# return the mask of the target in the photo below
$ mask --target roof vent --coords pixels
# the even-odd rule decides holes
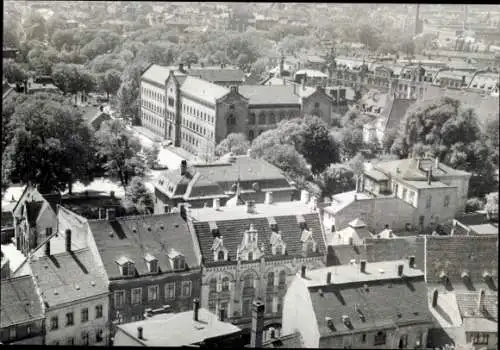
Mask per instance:
[[[77,290],[81,290],[80,289],[79,285],[75,285],[75,289]]]
[[[327,324],[327,325],[331,330],[335,330],[335,329],[334,325],[333,320],[332,318],[327,316],[326,318],[325,316],[325,320]]]
[[[323,291],[322,289],[318,289],[318,293],[320,296],[324,296]]]
[[[150,227],[149,225],[147,229],[150,233],[152,230],[151,225]]]
[[[95,281],[91,281],[91,285],[94,286],[96,285]]]
[[[164,225],[162,223],[160,226],[161,231],[162,230],[164,229]]]
[[[351,321],[348,315],[342,315],[342,321],[348,328],[352,326]]]

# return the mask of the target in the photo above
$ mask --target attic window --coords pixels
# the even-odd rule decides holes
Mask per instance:
[[[117,262],[120,267],[122,276],[133,276],[135,272],[135,264],[133,261],[126,257],[121,257]]]
[[[269,217],[268,220],[270,228],[273,232],[277,232],[278,230],[278,226],[274,217]]]
[[[157,273],[158,271],[158,259],[150,254],[149,253],[147,253],[144,259],[146,260],[148,267],[149,272],[152,273]]]

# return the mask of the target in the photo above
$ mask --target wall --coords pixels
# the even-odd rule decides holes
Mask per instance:
[[[328,96],[323,92],[317,91],[308,97],[302,99],[302,113],[307,114],[316,115],[322,119],[328,126],[331,122],[332,106],[332,102]],[[317,102],[319,105],[319,116],[317,114],[315,106]]]
[[[455,206],[457,193],[457,188],[434,188],[432,189],[420,189],[418,192],[418,207],[417,216],[424,216],[424,228],[430,227],[432,222],[439,223],[454,219],[456,210]],[[426,208],[427,197],[430,195],[432,199],[430,208]],[[444,207],[444,200],[445,196],[449,196],[450,199],[448,207]]]
[[[215,143],[218,144],[227,137],[227,135],[234,132],[241,133],[245,133],[248,117],[248,100],[246,99],[238,93],[237,86],[229,94],[220,99],[217,103],[216,125],[215,136]],[[227,123],[228,119],[231,114],[235,117],[236,125],[231,125]]]
[[[490,332],[487,332],[489,336],[488,340],[488,344],[482,344],[472,345],[474,350],[478,350],[487,348],[488,349],[498,349],[498,334],[493,332],[489,333]],[[472,344],[473,338],[473,334],[475,333],[470,332],[466,332],[466,340],[468,344]]]
[[[179,116],[179,112],[177,107],[179,102],[178,95],[178,90],[176,85],[175,78],[171,75],[167,80],[165,89],[166,99],[165,107],[166,111],[165,116],[165,137],[168,139],[173,141],[175,146],[178,146],[178,134],[179,130],[178,129],[177,120]],[[169,106],[168,102],[169,97],[174,99],[174,106]]]
[[[56,215],[49,205],[45,206],[45,204],[43,208],[42,206],[42,211],[39,216],[36,222],[36,230],[38,233],[38,245],[46,238],[46,228],[51,228],[53,233],[55,233],[57,229],[57,219]]]
[[[165,112],[165,93],[164,89],[154,84],[152,84],[144,80],[141,80],[140,98],[141,108],[141,121],[142,125],[156,134],[162,137],[165,137],[165,122],[164,118]]]
[[[465,203],[468,197],[469,184],[470,176],[462,176],[452,177],[448,176],[445,178],[439,178],[439,181],[452,186],[457,186],[457,190],[456,199],[453,203],[455,207],[455,214],[457,215],[463,213],[465,210]]]
[[[281,106],[277,105],[269,106],[254,106],[250,105],[248,109],[248,117],[250,118],[251,115],[255,115],[255,123],[250,124],[250,119],[248,121],[246,124],[246,135],[249,140],[253,139],[252,138],[250,132],[253,131],[253,138],[255,138],[263,132],[267,130],[275,128],[277,123],[282,120],[287,119],[295,118],[300,116],[301,109],[299,105],[294,106]],[[260,123],[259,116],[265,115],[265,123]],[[270,118],[271,113],[274,114],[275,120],[273,124]]]
[[[27,323],[19,324],[9,327],[2,328],[0,331],[0,341],[4,344],[26,344],[43,345],[43,333],[44,321],[45,320],[41,319],[36,321]],[[10,331],[11,327],[16,329],[16,335],[14,339],[10,339]],[[27,333],[28,325],[30,328],[30,334]]]
[[[89,332],[89,344],[96,346],[107,346],[109,338],[108,319],[109,297],[108,294],[91,299],[77,301],[67,306],[46,309],[46,319],[45,324],[46,334],[45,345],[55,345],[57,341],[59,345],[63,345],[68,344],[68,338],[74,337],[74,345],[83,345],[82,340],[82,332]],[[89,321],[83,324],[81,322],[81,310],[88,307],[89,313]],[[73,318],[74,322],[73,326],[66,327],[66,313],[73,312],[74,314]],[[57,315],[59,322],[59,326],[57,330],[51,331],[51,318]],[[97,320],[95,317],[95,308],[98,304],[103,306],[103,316]],[[99,328],[103,330],[103,341],[99,343],[96,342],[96,332]]]

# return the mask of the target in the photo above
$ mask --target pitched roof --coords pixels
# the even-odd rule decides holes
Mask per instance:
[[[223,237],[224,246],[228,251],[229,262],[237,262],[237,247],[241,244],[244,233],[252,225],[258,232],[259,247],[263,245],[265,258],[273,258],[270,241],[272,234],[268,217],[273,217],[279,229],[282,233],[282,238],[286,246],[287,256],[275,256],[284,259],[302,255],[302,247],[301,238],[303,233],[296,216],[302,211],[294,209],[293,201],[288,203],[280,203],[290,206],[289,213],[273,213],[271,207],[280,204],[266,205],[256,205],[257,214],[246,214],[245,206],[230,209],[232,218],[217,218],[217,213],[213,208],[194,209],[190,211],[193,218],[193,224],[199,243],[205,264],[214,264],[212,246],[214,239],[210,227],[210,222],[214,221],[217,226],[220,236]],[[318,247],[318,252],[312,255],[317,256],[325,255],[326,249],[319,215],[310,211],[307,213],[301,213]],[[197,214],[202,214],[202,217]]]
[[[479,283],[483,281],[483,273],[487,270],[498,284],[498,235],[490,235],[488,236],[426,236],[426,275],[428,283],[440,283],[441,280],[439,276],[442,271],[446,272],[449,280],[452,284],[463,284],[461,273],[467,271],[472,283]]]
[[[268,104],[277,105],[282,104],[287,105],[300,104],[300,100],[293,90],[293,86],[275,85],[241,85],[238,92],[249,100],[249,105],[270,105]]]
[[[419,180],[425,180],[426,176],[424,171],[432,165],[433,167],[433,171],[432,175],[439,180],[440,177],[457,176],[463,176],[470,175],[470,173],[452,168],[440,162],[439,164],[439,168],[435,167],[435,163],[434,159],[421,159],[419,160],[411,158],[405,159],[384,161],[373,163],[373,169],[380,171],[389,176],[403,178],[409,180],[417,180],[416,183]],[[419,168],[416,167],[420,164]]]
[[[155,82],[159,84],[164,85],[172,69],[172,67],[167,67],[154,64],[153,64],[142,74],[142,78]]]
[[[389,98],[391,101],[389,109],[384,109],[384,116],[386,117],[385,130],[395,129],[399,128],[400,124],[404,117],[406,112],[410,106],[414,103],[414,100],[406,99],[399,99]]]
[[[375,329],[379,330],[385,327],[394,327],[394,324],[404,324],[416,322],[431,322],[432,318],[427,307],[427,292],[422,271],[410,268],[406,261],[388,261],[366,265],[366,273],[361,273],[358,266],[346,265],[313,270],[306,275],[307,280],[301,279],[308,288],[321,338],[344,333],[361,332]],[[404,265],[403,270],[404,278],[398,277],[397,268],[400,264]],[[326,321],[326,317],[330,317],[335,329],[331,330]],[[327,272],[331,272],[331,283],[326,285],[326,278]],[[345,315],[351,320],[349,328],[343,321]],[[397,300],[397,302],[386,302],[389,300]]]
[[[480,295],[481,291],[455,291],[456,297],[461,316],[464,318],[489,318],[498,321],[498,294],[495,292],[489,292],[483,296],[483,299],[480,306],[485,308],[483,309],[479,308],[479,303]]]
[[[187,70],[189,75],[194,76],[213,83],[218,82],[243,82],[245,79],[245,74],[242,70],[235,68],[206,67],[204,68],[192,68]]]
[[[1,302],[0,315],[0,328],[5,328],[16,324],[33,321],[44,317],[42,304],[31,276],[22,276],[20,277],[14,277],[3,279],[1,282],[1,289],[0,298]]]
[[[357,218],[350,222],[349,221],[349,226],[353,228],[359,228],[366,227],[366,225],[364,221],[358,218]]]
[[[150,319],[119,325],[118,328],[138,342],[148,346],[181,346],[195,344],[199,343],[207,339],[235,334],[242,331],[240,328],[230,323],[219,321],[216,315],[201,307],[198,314],[198,322],[193,320],[193,311],[188,311],[170,315],[167,317],[154,317]],[[138,340],[136,336],[138,327],[142,327],[143,331],[143,339]]]
[[[148,266],[145,259],[148,253],[157,258],[160,271],[167,272],[173,270],[168,255],[172,248],[184,255],[185,261],[189,268],[200,267],[195,246],[187,223],[177,214],[163,214],[162,215],[119,217],[115,221],[103,220],[90,220],[89,225],[109,279],[120,278],[121,274],[117,261],[123,256],[135,262],[135,269],[139,275],[149,274]]]
[[[85,248],[78,251],[66,252],[54,255],[38,257],[30,262],[31,269],[39,287],[44,301],[48,307],[54,307],[68,302],[72,302],[89,297],[107,293],[108,287],[104,272],[98,266],[89,249]]]
[[[181,92],[192,96],[212,104],[215,104],[218,99],[228,94],[229,93],[229,89],[213,83],[191,76],[187,76],[182,83],[180,87]]]

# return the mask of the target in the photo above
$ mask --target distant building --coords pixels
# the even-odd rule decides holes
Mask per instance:
[[[283,316],[283,331],[288,333],[299,332],[306,347],[311,348],[401,348],[426,348],[428,331],[432,326],[432,317],[428,309],[424,273],[415,267],[410,259],[372,263],[362,261],[358,264],[353,264],[310,270],[305,267],[294,278],[285,296]]]
[[[3,345],[44,345],[44,306],[30,275],[19,277],[2,277],[0,298],[1,302],[0,329],[0,340]],[[2,271],[3,269],[4,258],[2,255]]]
[[[201,304],[217,314],[223,309],[230,321],[248,329],[251,319],[251,311],[252,301],[256,298],[260,298],[266,306],[264,328],[270,332],[272,327],[277,334],[281,327],[282,301],[291,277],[299,270],[302,263],[313,269],[325,266],[326,247],[319,213],[315,207],[315,201],[307,204],[303,201],[263,204],[256,204],[250,201],[243,205],[215,208],[207,208],[193,209],[188,212],[203,255],[204,263]]]
[[[272,194],[273,200],[277,202],[290,201],[295,197],[296,189],[283,174],[280,169],[262,159],[255,159],[248,156],[232,156],[210,164],[198,164],[188,165],[187,161],[182,162],[180,169],[170,170],[163,173],[155,185],[155,213],[167,213],[181,205],[185,204],[193,208],[199,208],[205,205],[211,205],[217,201],[219,205],[223,206],[238,193],[239,200],[253,200],[260,204],[264,202],[268,193]]]

